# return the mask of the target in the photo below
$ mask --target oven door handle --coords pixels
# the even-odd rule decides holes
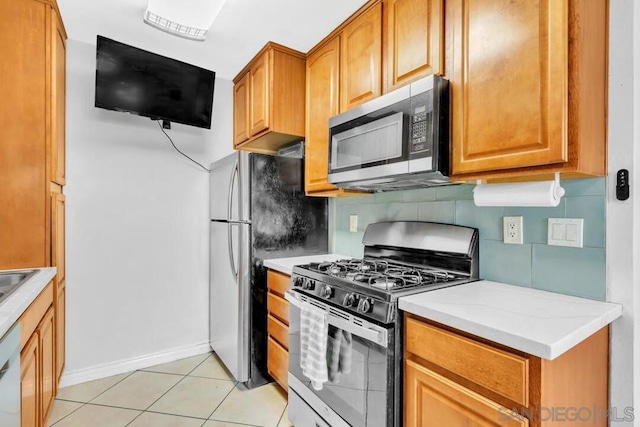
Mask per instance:
[[[385,348],[388,348],[388,333],[386,329],[373,324],[363,321],[364,326],[361,326],[343,318],[334,315],[325,309],[327,315],[328,323],[340,329],[375,343]],[[285,299],[297,308],[302,309],[303,302],[299,299],[290,291],[285,291]],[[346,317],[352,318],[352,316],[345,312]],[[327,307],[324,303],[319,303]]]

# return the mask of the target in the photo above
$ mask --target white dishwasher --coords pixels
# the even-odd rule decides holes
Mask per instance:
[[[20,427],[20,400],[21,396],[20,383],[20,331],[19,324],[16,323],[0,340],[0,426],[5,427]]]

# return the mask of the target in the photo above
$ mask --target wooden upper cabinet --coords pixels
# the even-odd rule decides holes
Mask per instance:
[[[446,74],[451,83],[452,133],[452,171],[455,179],[494,178],[541,174],[556,171],[587,175],[605,174],[606,156],[606,0],[553,0],[512,2],[500,0],[446,0]]]
[[[444,70],[444,13],[443,0],[384,0],[384,13],[386,49],[385,62],[385,91],[386,93],[420,78],[432,74],[442,74]]]
[[[310,53],[307,59],[306,73],[307,77],[306,128],[305,155],[305,187],[307,194],[330,191],[337,191],[337,187],[327,182],[328,168],[329,130],[328,126],[329,118],[339,113],[340,37],[338,36],[327,43],[319,49]]]
[[[52,126],[51,139],[51,181],[55,182],[60,185],[65,185],[65,104],[66,82],[66,50],[65,43],[66,37],[63,29],[61,25],[59,16],[53,10],[52,15],[52,81],[51,88],[52,92],[51,109],[51,122]]]
[[[269,127],[269,80],[268,59],[269,51],[262,54],[254,63],[249,71],[250,85],[250,135],[256,135]]]
[[[234,80],[234,149],[266,153],[275,153],[282,147],[304,139],[305,125],[304,107],[305,103],[305,55],[301,53],[272,42],[269,42],[238,75]]]
[[[249,73],[247,73],[241,78],[240,78],[234,86],[234,146],[241,144],[249,139],[250,132],[249,131]]]
[[[370,9],[358,16],[341,31],[341,57],[340,96],[340,112],[345,111],[373,98],[380,96],[382,92],[382,80],[381,76],[382,66],[382,3],[375,3]]]

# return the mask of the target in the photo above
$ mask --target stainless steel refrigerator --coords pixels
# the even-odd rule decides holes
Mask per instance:
[[[328,253],[327,199],[305,197],[304,192],[303,159],[237,152],[211,165],[210,181],[211,213],[210,246],[210,345],[235,378],[250,388],[263,384],[271,380],[267,372],[267,340],[266,271],[262,264],[264,259]]]

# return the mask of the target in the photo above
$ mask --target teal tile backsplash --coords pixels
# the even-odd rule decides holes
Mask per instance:
[[[605,178],[561,181],[567,193],[558,207],[550,208],[476,207],[473,201],[473,185],[459,185],[384,193],[335,199],[330,219],[333,235],[334,252],[356,257],[363,256],[362,238],[368,223],[391,220],[416,220],[448,223],[476,227],[480,233],[480,278],[600,300],[606,299],[605,262],[606,187]],[[547,245],[547,218],[584,218],[584,248],[555,247]],[[507,245],[502,242],[502,216],[523,216],[524,245]],[[349,217],[352,213],[358,215],[358,233],[349,233]]]

